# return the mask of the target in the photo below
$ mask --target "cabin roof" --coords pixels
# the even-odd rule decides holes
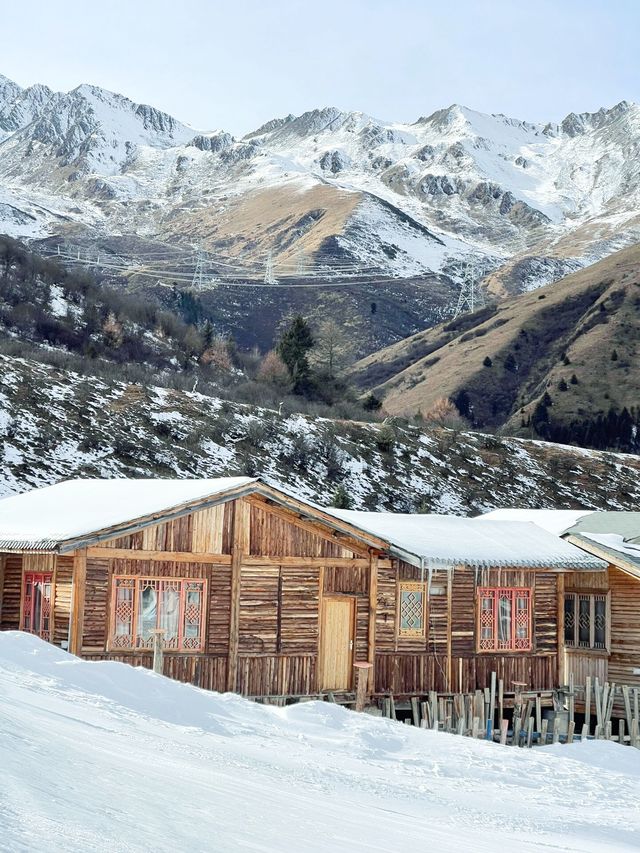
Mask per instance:
[[[98,541],[116,537],[132,531],[245,495],[257,494],[290,510],[296,515],[313,519],[361,542],[368,547],[387,549],[388,543],[373,532],[362,531],[327,514],[323,509],[252,477],[226,477],[209,479],[72,479],[0,500],[0,551],[65,552]]]
[[[523,567],[574,570],[596,570],[606,568],[606,563],[557,537],[533,523],[522,521],[496,521],[427,514],[404,514],[328,509],[326,511],[364,530],[375,532],[390,542],[392,553],[409,563],[421,567],[441,565],[465,565],[473,567]]]
[[[565,532],[570,541],[610,561],[636,577],[640,577],[640,512],[626,511],[604,511],[593,513],[579,520]]]
[[[52,549],[67,541],[72,540],[143,517],[159,515],[173,508],[246,487],[255,482],[255,478],[243,477],[179,480],[139,479],[72,479],[0,500],[0,548],[4,550],[26,548],[37,550]]]

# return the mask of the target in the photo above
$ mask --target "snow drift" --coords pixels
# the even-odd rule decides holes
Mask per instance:
[[[425,731],[315,701],[279,710],[254,704],[236,696],[209,693],[115,662],[87,663],[24,633],[0,633],[0,851],[138,851],[213,850],[289,851],[399,849],[452,851],[464,846],[478,851],[499,849],[600,851],[637,849],[640,818],[637,795],[640,772],[640,752],[603,742],[522,750]]]

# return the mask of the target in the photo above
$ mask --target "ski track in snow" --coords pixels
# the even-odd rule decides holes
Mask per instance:
[[[282,709],[256,705],[233,695],[210,693],[114,662],[84,662],[27,634],[0,633],[0,850],[9,853],[38,850],[57,851],[246,851],[337,850],[495,851],[509,846],[520,851],[615,851],[639,849],[640,812],[637,795],[640,772],[640,751],[604,742],[521,750],[414,728],[367,715],[359,715],[328,703],[308,702]]]

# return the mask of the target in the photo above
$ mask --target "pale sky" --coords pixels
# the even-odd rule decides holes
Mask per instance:
[[[179,0],[55,0],[2,0],[0,72],[23,86],[39,82],[64,92],[86,81],[160,108],[201,130],[223,129],[240,136],[271,118],[329,105],[349,110],[360,110],[384,120],[410,121],[453,103],[533,121],[557,121],[570,112],[592,111],[624,100],[640,101],[640,0],[357,0]]]

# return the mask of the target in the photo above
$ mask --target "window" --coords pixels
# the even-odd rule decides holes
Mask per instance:
[[[522,588],[479,588],[478,593],[478,647],[480,651],[527,651],[532,649],[531,590]]]
[[[153,646],[153,632],[160,628],[163,632],[163,647],[170,650],[187,651],[202,651],[204,647],[204,610],[206,598],[206,580],[200,579],[151,578],[131,576],[114,577],[112,601],[112,631],[111,648],[130,649],[147,649]]]
[[[25,573],[23,581],[23,601],[21,625],[21,630],[35,634],[48,642],[51,638],[51,607],[52,573]]]
[[[607,594],[567,593],[564,600],[564,637],[566,646],[606,650],[608,645],[607,638]]]
[[[398,634],[402,637],[424,637],[426,624],[426,601],[425,584],[414,582],[401,582],[398,589],[399,601],[399,625]]]

